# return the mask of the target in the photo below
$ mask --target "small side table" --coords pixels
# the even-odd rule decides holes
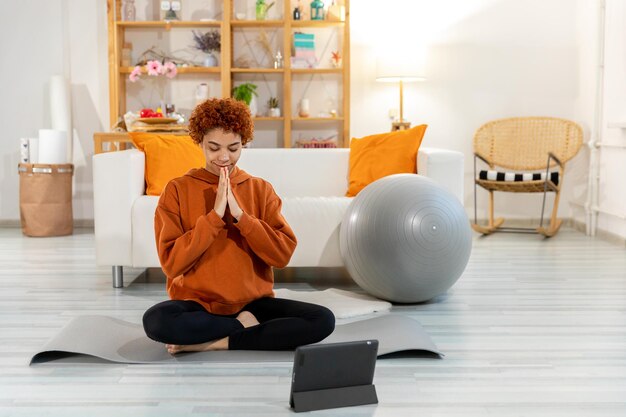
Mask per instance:
[[[94,153],[97,154],[105,152],[118,151],[128,149],[130,149],[132,142],[127,132],[96,132],[93,137],[94,141]],[[104,143],[109,144],[105,151]]]

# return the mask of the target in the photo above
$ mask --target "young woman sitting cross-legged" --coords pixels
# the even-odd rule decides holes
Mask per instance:
[[[206,157],[206,168],[193,169],[183,176],[169,182],[160,197],[155,215],[155,229],[158,255],[167,279],[167,289],[170,299],[148,309],[143,318],[144,331],[152,339],[166,344],[169,353],[174,354],[185,351],[227,350],[289,350],[324,339],[334,330],[335,318],[331,311],[322,306],[273,297],[273,268],[286,266],[296,247],[296,237],[281,213],[281,200],[268,182],[245,172],[236,166],[244,145],[252,139],[253,125],[248,107],[244,103],[229,99],[209,99],[195,108],[190,119],[190,136],[203,150]]]

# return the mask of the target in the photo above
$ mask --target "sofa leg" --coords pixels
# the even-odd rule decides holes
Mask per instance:
[[[123,267],[121,266],[112,266],[112,283],[114,288],[122,288],[123,286]]]

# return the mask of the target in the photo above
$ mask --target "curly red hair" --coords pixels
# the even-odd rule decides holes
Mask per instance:
[[[244,102],[238,101],[232,98],[213,98],[205,101],[198,105],[193,111],[189,120],[189,135],[195,143],[201,144],[205,135],[211,130],[216,129],[221,129],[225,132],[231,132],[241,136],[242,146],[251,141],[253,136],[253,124],[251,114],[249,108]]]

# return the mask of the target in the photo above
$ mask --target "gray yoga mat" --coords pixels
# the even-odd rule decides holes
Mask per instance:
[[[168,354],[163,344],[153,341],[146,336],[141,325],[105,316],[88,315],[75,318],[69,323],[38,352],[31,359],[30,365],[55,360],[66,362],[85,362],[85,358],[70,354],[79,354],[119,363],[156,363],[199,362],[232,363],[259,362],[289,362],[293,360],[294,351],[223,351],[182,353],[174,356]],[[331,343],[370,339],[379,339],[379,356],[400,352],[413,351],[424,351],[443,356],[428,335],[417,321],[407,317],[393,314],[381,316],[336,326],[335,331],[327,338],[319,343]]]

